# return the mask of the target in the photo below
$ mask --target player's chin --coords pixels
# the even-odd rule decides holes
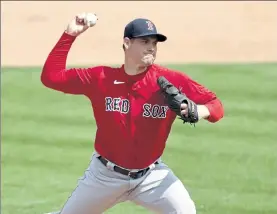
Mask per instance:
[[[142,59],[142,63],[146,66],[149,66],[153,64],[155,60],[155,58],[153,57],[146,57]]]

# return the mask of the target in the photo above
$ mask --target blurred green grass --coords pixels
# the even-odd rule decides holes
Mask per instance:
[[[277,69],[277,63],[273,64],[187,65],[168,65],[168,67],[186,72],[194,79],[216,92],[219,97],[223,102],[225,109],[225,118],[218,123],[213,124],[203,121],[194,128],[176,121],[168,141],[163,159],[174,171],[185,184],[197,206],[198,214],[277,214],[277,208]],[[87,167],[93,148],[93,141],[95,134],[95,124],[90,103],[85,97],[68,95],[53,91],[44,87],[40,81],[40,68],[2,68],[1,78],[2,136],[2,214],[39,214],[60,209],[75,186],[78,179]],[[128,213],[150,213],[144,209],[129,203],[123,203],[118,205],[106,212],[111,214]]]

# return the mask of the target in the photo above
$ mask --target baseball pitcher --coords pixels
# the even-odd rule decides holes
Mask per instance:
[[[170,214],[196,214],[196,207],[184,185],[169,167],[161,159],[173,123],[177,116],[182,123],[195,125],[201,120],[206,120],[212,123],[218,122],[224,115],[223,105],[214,93],[192,79],[187,75],[179,71],[169,69],[155,64],[158,43],[167,41],[167,37],[159,33],[154,23],[148,19],[140,18],[134,20],[127,24],[124,30],[123,43],[124,63],[118,67],[100,66],[85,68],[66,68],[67,57],[71,47],[79,35],[95,25],[98,19],[95,14],[84,13],[77,16],[71,21],[46,59],[41,75],[41,81],[43,85],[56,91],[74,95],[85,95],[91,102],[93,111],[97,126],[94,148],[90,163],[82,178],[78,179],[78,184],[60,211],[61,214],[100,214],[117,204],[126,201],[130,201],[155,213]]]

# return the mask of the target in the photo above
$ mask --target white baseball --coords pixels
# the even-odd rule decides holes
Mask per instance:
[[[97,18],[96,14],[91,13],[87,13],[84,19],[85,24],[89,27],[91,27],[95,25],[98,19],[98,16]]]

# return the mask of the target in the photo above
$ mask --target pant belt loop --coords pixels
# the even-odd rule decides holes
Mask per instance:
[[[155,168],[155,163],[154,163],[149,166],[149,170],[153,170],[151,169]]]
[[[115,164],[107,160],[108,161],[106,166],[109,170],[114,171]]]

